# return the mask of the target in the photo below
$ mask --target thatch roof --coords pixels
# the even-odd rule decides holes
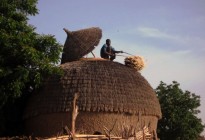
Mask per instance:
[[[87,54],[91,52],[99,43],[102,36],[102,31],[100,28],[96,27],[90,27],[92,28],[83,29],[76,31],[72,31],[72,32],[65,29],[64,30],[67,34],[67,38],[65,42],[62,57],[61,64],[68,62],[74,61],[77,60]]]
[[[29,102],[28,108],[26,109],[25,118],[35,116],[41,114],[62,112],[66,112],[71,111],[73,97],[75,93],[79,93],[78,105],[80,111],[105,112],[128,113],[132,114],[136,114],[140,113],[144,115],[161,117],[161,111],[160,106],[158,100],[154,91],[150,85],[144,77],[138,72],[134,69],[126,66],[122,64],[105,60],[95,59],[83,59],[80,61],[75,61],[68,63],[62,64],[60,67],[64,70],[64,74],[62,77],[54,76],[50,77],[45,84],[44,88],[37,93],[33,95]]]

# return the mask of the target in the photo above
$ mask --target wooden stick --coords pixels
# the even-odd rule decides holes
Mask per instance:
[[[92,54],[95,59],[95,56],[93,52],[91,51]]]
[[[78,113],[78,106],[76,104],[77,98],[78,100],[79,94],[77,93],[75,93],[73,101],[73,105],[72,116],[72,126],[71,130],[73,138],[74,140],[75,138],[75,124]]]

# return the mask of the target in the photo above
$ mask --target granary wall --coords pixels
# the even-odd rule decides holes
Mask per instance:
[[[123,133],[123,128],[127,127],[131,127],[136,128],[136,132],[139,128],[141,130],[144,126],[148,127],[150,132],[152,132],[157,129],[157,124],[158,118],[155,116],[132,115],[128,114],[108,113],[84,112],[80,112],[76,120],[76,133],[85,134],[92,134],[97,131],[98,132],[102,132],[100,133],[104,134],[104,127],[111,129],[114,125],[114,128],[112,132],[115,136],[121,136],[122,131]],[[28,134],[31,135],[44,137],[43,136],[49,137],[47,136],[56,136],[60,134],[66,134],[65,130],[62,129],[66,126],[71,130],[71,112],[67,112],[65,113],[59,113],[43,114],[26,120],[25,126]]]

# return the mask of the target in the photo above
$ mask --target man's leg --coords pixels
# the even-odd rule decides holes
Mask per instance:
[[[112,61],[116,58],[116,55],[114,53],[110,58],[111,62]]]

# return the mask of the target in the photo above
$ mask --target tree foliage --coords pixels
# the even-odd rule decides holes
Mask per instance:
[[[33,16],[38,14],[38,10],[36,6],[38,0],[1,0],[0,5],[0,122],[1,124],[5,123],[5,116],[5,109],[8,109],[8,104],[12,104],[19,98],[39,87],[41,83],[45,78],[51,74],[55,74],[60,73],[60,69],[55,65],[58,63],[60,54],[62,50],[62,47],[56,40],[53,35],[41,35],[35,32],[35,28],[28,24],[28,16]],[[0,130],[1,132],[2,125],[0,125]]]
[[[161,106],[162,114],[163,116],[161,120],[159,120],[158,126],[158,130],[159,136],[161,140],[196,140],[198,139],[200,134],[203,130],[204,126],[202,123],[202,120],[197,117],[197,114],[201,112],[197,109],[200,105],[200,96],[195,95],[194,93],[190,93],[189,91],[184,91],[179,88],[180,84],[175,81],[173,81],[173,83],[169,85],[164,84],[166,83],[161,82],[159,86],[156,89],[156,93],[158,97]]]

